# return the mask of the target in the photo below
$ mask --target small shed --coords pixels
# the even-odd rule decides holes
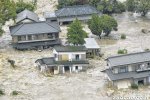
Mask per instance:
[[[98,56],[99,56],[100,52],[100,47],[94,38],[85,38],[84,41],[85,39],[85,44],[84,45],[87,49],[87,56],[93,56],[91,55]]]

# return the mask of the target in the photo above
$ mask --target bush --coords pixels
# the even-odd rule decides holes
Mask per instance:
[[[148,49],[145,49],[145,51],[150,51],[150,49],[146,48]]]
[[[20,93],[17,91],[12,91],[12,95],[18,95]]]
[[[136,84],[131,84],[131,88],[134,89],[138,89],[138,85]]]
[[[10,62],[11,67],[15,68],[16,66],[15,65],[15,61],[13,60],[8,59],[9,64]]]
[[[124,4],[120,2],[116,2],[114,5],[113,12],[116,13],[120,13],[125,12],[126,9]]]
[[[126,39],[126,35],[125,34],[121,34],[121,39]]]
[[[127,50],[125,49],[120,49],[119,51],[118,49],[118,54],[127,54]]]
[[[4,95],[5,94],[3,90],[0,90],[0,96]]]

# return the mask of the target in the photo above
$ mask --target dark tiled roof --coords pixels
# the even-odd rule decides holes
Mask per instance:
[[[68,6],[58,10],[55,12],[57,17],[62,17],[71,16],[86,15],[96,14],[100,13],[96,10],[97,9],[93,7],[88,5],[77,5],[73,6]]]
[[[110,64],[111,67],[115,66],[126,65],[136,63],[145,62],[150,61],[150,52],[149,51],[147,52],[142,52],[134,53],[123,55],[110,57],[106,59]]]
[[[38,46],[49,46],[60,45],[61,43],[61,42],[58,38],[57,40],[53,40],[52,42],[52,40],[48,41],[42,41],[30,42],[22,43],[12,44],[14,48],[21,49],[31,49]]]
[[[54,58],[52,57],[48,57],[50,58],[44,58],[36,60],[35,62],[38,62],[42,65],[46,64],[47,65],[51,65],[55,64]]]
[[[17,23],[25,19],[29,19],[33,21],[38,22],[39,20],[38,15],[33,12],[32,12],[28,10],[25,10],[23,11],[18,14],[17,15],[16,21]]]
[[[38,61],[41,65],[45,65],[45,64],[49,66],[63,65],[67,65],[80,64],[88,64],[90,63],[86,60],[74,61],[55,61],[53,57],[49,57],[51,58],[44,58],[36,60],[37,63]]]
[[[22,35],[35,34],[50,33],[56,33],[60,32],[60,28],[58,23],[56,22],[47,22],[43,21],[45,22],[40,22],[26,23],[13,26],[10,27],[10,31],[11,35]]]
[[[115,80],[127,79],[132,78],[136,78],[134,79],[139,78],[148,77],[150,75],[150,71],[140,72],[133,72],[123,73],[117,74],[113,74],[111,70],[110,72],[110,69],[107,69],[106,72],[108,76],[112,81]]]
[[[54,49],[58,52],[75,52],[86,51],[87,50],[85,46],[55,46]]]

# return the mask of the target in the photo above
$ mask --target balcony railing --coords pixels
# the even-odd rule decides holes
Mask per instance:
[[[150,67],[146,67],[148,68],[141,68],[136,70],[136,72],[139,72],[150,71]]]
[[[37,40],[37,39],[26,40],[22,41],[18,41],[18,43],[24,43],[29,42],[33,42],[44,41],[53,40],[57,39],[54,37],[52,38],[47,38],[43,39],[43,38]]]

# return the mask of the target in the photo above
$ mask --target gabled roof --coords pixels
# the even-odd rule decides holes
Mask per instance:
[[[29,23],[25,23],[17,25],[10,27],[10,31],[11,35],[22,35],[35,34],[50,33],[56,33],[60,32],[60,28],[58,23],[56,22],[48,22],[44,21],[42,22],[37,22]]]
[[[25,10],[21,12],[18,14],[17,13],[16,23],[18,23],[25,19],[29,19],[33,21],[38,22],[39,20],[38,15],[37,14],[26,9]]]
[[[98,14],[99,13],[96,8],[93,7],[89,5],[76,5],[74,6],[68,6],[58,10],[55,12],[57,17],[61,17],[72,16],[85,15]]]
[[[78,52],[85,51],[88,50],[84,47],[86,46],[55,46],[54,49],[58,52]]]
[[[136,78],[148,77],[150,75],[150,71],[138,72],[140,73],[136,72],[131,72],[125,73],[115,74],[109,69],[107,69],[106,72],[108,76],[110,79],[110,80],[114,81],[115,80],[127,79],[131,78],[138,79]]]
[[[54,65],[55,64],[54,57],[50,57],[48,58],[44,58],[36,60],[35,62],[38,62],[42,65],[46,64],[47,65]]]
[[[106,59],[109,63],[111,67],[116,66],[125,65],[137,63],[143,62],[147,62],[150,61],[150,51],[146,52],[142,52],[134,53],[123,55],[110,57]]]
[[[95,39],[93,38],[85,38],[84,41],[85,39],[85,44],[84,44],[87,49],[100,49],[100,48]]]

